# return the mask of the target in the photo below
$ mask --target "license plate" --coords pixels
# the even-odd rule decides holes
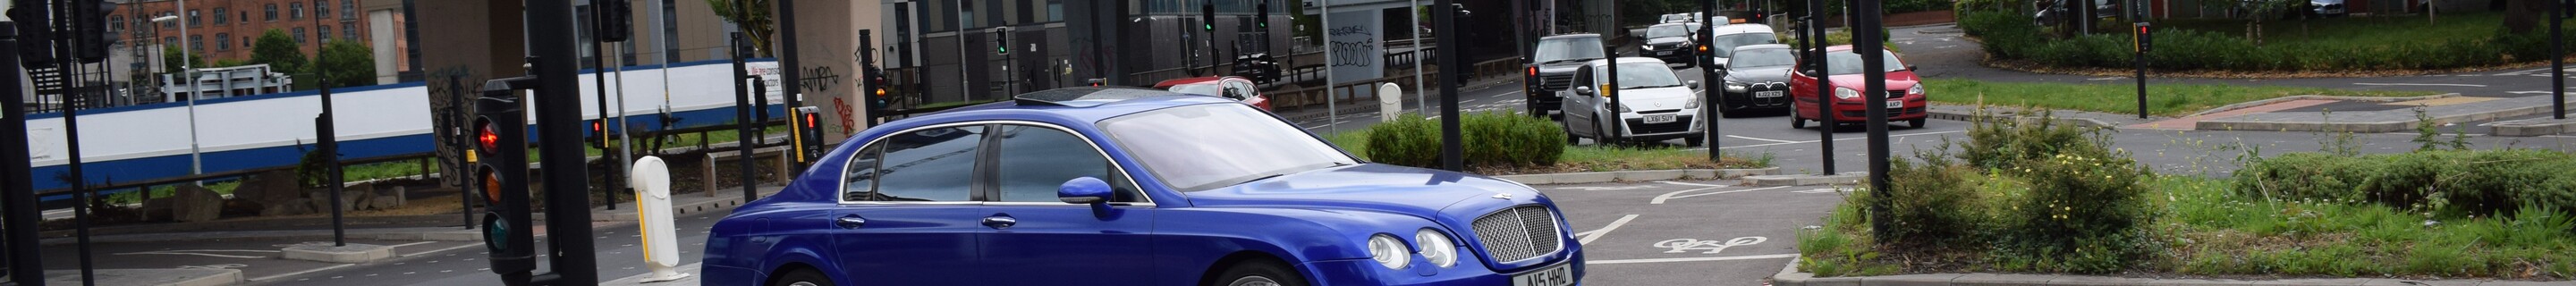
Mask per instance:
[[[1574,278],[1571,273],[1570,265],[1562,265],[1551,266],[1512,277],[1512,286],[1565,286],[1574,284]]]
[[[1670,123],[1678,121],[1676,115],[1668,114],[1661,115],[1646,115],[1643,120],[1644,123],[1652,124],[1663,123]]]
[[[1782,91],[1761,91],[1754,94],[1755,97],[1764,98],[1780,97],[1784,95]]]
[[[1673,53],[1672,51],[1659,51],[1654,54],[1658,55],[1669,55]]]
[[[1888,100],[1886,103],[1888,108],[1894,109],[1897,108],[1904,108],[1904,100]]]

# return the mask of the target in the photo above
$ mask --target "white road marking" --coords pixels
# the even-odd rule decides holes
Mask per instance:
[[[1798,191],[1794,191],[1794,193],[1811,193],[1809,194],[1818,193],[1837,193],[1841,192],[1837,189],[1831,188],[1819,188],[1815,189],[1806,190]]]
[[[299,271],[247,279],[250,281],[263,281],[280,278],[311,273],[347,267],[356,265],[354,264],[338,264],[334,265],[317,268]]]
[[[1768,240],[1764,237],[1752,236],[1735,238],[1724,241],[1683,238],[1667,240],[1654,243],[1651,247],[1662,248],[1671,248],[1664,253],[1685,253],[1690,251],[1705,250],[1702,254],[1717,254],[1729,247],[1757,244]]]
[[[2549,91],[2513,91],[2506,93],[2513,94],[2550,94],[2554,92]]]
[[[1717,187],[1693,189],[1689,190],[1677,191],[1663,194],[1658,196],[1651,200],[1650,204],[1663,204],[1666,200],[1671,199],[1684,198],[1700,196],[1720,194],[1744,192],[1784,188],[1789,186],[1772,187],[1738,190],[1714,192],[1688,195],[1676,196],[1676,194],[1687,192],[1712,189]]]
[[[1585,245],[1597,239],[1602,235],[1614,230],[1622,226],[1637,217],[1639,216],[1635,214],[1628,214],[1614,221],[1601,229],[1587,232],[1577,233],[1579,245]]]
[[[1659,183],[1663,183],[1668,184],[1689,186],[1712,187],[1724,187],[1728,185],[1706,184],[1688,183],[1684,182],[1666,181],[1656,181]]]
[[[2123,80],[2128,78],[2126,77],[2102,77],[2100,78],[2090,78],[2086,80],[2091,81],[2098,81],[2119,80]]]
[[[407,257],[442,252],[470,247],[481,246],[480,244],[466,244],[453,247],[422,252],[413,253],[398,255],[401,257]]]
[[[1743,136],[1735,135],[1726,135],[1726,137],[1753,140],[1772,142],[1781,143],[1794,143],[1799,141],[1780,140],[1761,138]]]
[[[1718,261],[1741,260],[1772,259],[1792,258],[1797,257],[1797,254],[1776,254],[1770,255],[1729,256],[1719,257],[1677,258],[1641,259],[1605,260],[1589,260],[1584,263],[1588,265],[1613,264],[1646,263],[1681,262]]]
[[[2445,86],[2468,87],[2487,87],[2486,85],[2468,84],[2457,84],[2435,83],[2353,83],[2354,85],[2375,86]]]
[[[2539,137],[2561,138],[2576,138],[2576,136],[2556,135],[2544,135]]]
[[[1641,186],[1595,186],[1573,187],[1557,187],[1554,189],[1567,190],[1600,191],[1628,190],[1643,189],[1649,189],[1656,188],[1653,186]]]

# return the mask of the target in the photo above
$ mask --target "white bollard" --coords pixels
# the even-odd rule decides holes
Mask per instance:
[[[670,175],[666,164],[659,157],[645,156],[635,162],[629,184],[636,190],[638,219],[643,241],[645,260],[651,275],[640,280],[646,283],[678,280],[691,275],[677,272],[673,269],[679,264],[679,256],[670,188]]]
[[[1381,106],[1382,122],[1391,121],[1397,119],[1402,111],[1401,104],[1403,95],[1401,87],[1394,83],[1384,83],[1377,91],[1378,98]]]

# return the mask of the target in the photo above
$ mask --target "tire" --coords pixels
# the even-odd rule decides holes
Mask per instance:
[[[769,286],[827,286],[836,285],[829,278],[818,272],[808,269],[796,269],[783,274],[772,280]]]
[[[1789,119],[1791,120],[1793,129],[1802,129],[1806,128],[1806,120],[1799,117],[1798,108],[1792,103],[1789,113]]]
[[[1927,119],[1913,119],[1908,121],[1909,125],[1914,128],[1919,129],[1927,127],[1928,121]]]
[[[1705,134],[1700,136],[1694,136],[1688,137],[1684,139],[1686,147],[1700,147],[1705,145]]]
[[[1595,118],[1591,120],[1594,134],[1592,134],[1596,145],[1606,146],[1613,144],[1610,140],[1609,131],[1601,122],[1598,117],[1599,116],[1596,112]]]
[[[1309,285],[1302,276],[1287,267],[1271,261],[1258,259],[1239,263],[1228,268],[1206,286],[1305,286]]]
[[[1566,144],[1570,146],[1575,145],[1579,145],[1581,137],[1579,137],[1571,131],[1570,123],[1560,121],[1560,127],[1566,138]]]

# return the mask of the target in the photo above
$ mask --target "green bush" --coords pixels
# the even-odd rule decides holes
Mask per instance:
[[[2041,110],[2039,120],[2018,120],[1978,114],[1981,119],[1975,120],[1967,132],[1970,141],[1962,145],[1963,149],[1957,156],[1970,166],[1982,169],[2001,171],[2008,174],[2019,174],[2026,171],[2032,163],[2048,159],[2072,149],[2107,149],[2098,151],[2107,152],[2108,147],[2092,143],[2096,140],[2106,140],[2105,129],[2064,124],[2056,122],[2051,111]]]
[[[2544,31],[2516,34],[2498,28],[2493,36],[2482,39],[2456,39],[2385,43],[2356,46],[2298,42],[2257,44],[2239,34],[2183,29],[2166,29],[2155,33],[2147,63],[2152,69],[2175,70],[2282,71],[2299,70],[2399,70],[2460,68],[2546,60],[2551,49]],[[1982,48],[1996,59],[2025,60],[2047,66],[2133,69],[2133,39],[2127,34],[2078,35],[2062,39],[2051,38],[2025,14],[2006,11],[1972,11],[1962,10],[1959,23],[1966,34],[1980,37]]]
[[[2236,190],[2245,195],[2297,200],[2365,201],[2398,208],[2438,212],[2452,216],[2514,213],[2520,206],[2533,205],[2550,207],[2562,212],[2576,212],[2576,171],[2576,155],[2550,150],[2508,150],[2436,150],[2397,154],[2342,156],[2317,153],[2296,153],[2250,162],[2234,175]]]
[[[1465,160],[1470,167],[1521,167],[1554,165],[1565,149],[1565,134],[1561,127],[1546,119],[1505,113],[1474,113],[1460,118]],[[1439,121],[1419,118],[1408,118],[1373,125],[1367,131],[1367,157],[1375,162],[1416,167],[1440,167],[1441,127]]]
[[[1959,165],[1942,154],[1930,153],[1917,153],[1920,162],[1905,160],[1890,160],[1890,191],[1884,195],[1892,229],[1882,233],[1889,235],[1880,242],[1922,245],[1956,245],[1960,242],[1973,242],[1986,227],[1987,215],[1980,206],[1978,194],[1980,181],[1971,179],[1981,175],[1971,168]],[[1866,204],[1877,204],[1880,196],[1873,194],[1859,199]]]
[[[2003,251],[2019,257],[2037,260],[2033,267],[2043,270],[2083,273],[2109,273],[2126,269],[2152,251],[2143,231],[2154,215],[2152,206],[2145,200],[2152,174],[2133,160],[2127,152],[2109,150],[2107,137],[2095,137],[2048,157],[2026,161],[2020,166],[2027,166],[2020,177],[2029,183],[2029,190],[2001,214]]]
[[[1883,13],[1890,14],[1938,10],[1943,9],[1950,9],[1953,4],[1951,0],[1893,0],[1885,2],[1882,7]]]

